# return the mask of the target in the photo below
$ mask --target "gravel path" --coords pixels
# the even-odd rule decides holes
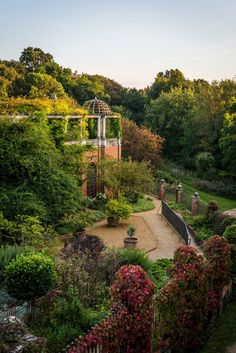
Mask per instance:
[[[123,239],[126,235],[126,232],[129,224],[133,224],[137,227],[138,248],[145,250],[151,259],[154,260],[162,258],[173,258],[174,251],[180,246],[185,244],[182,239],[170,226],[163,218],[161,215],[161,201],[155,198],[153,198],[155,209],[148,211],[132,214],[128,221],[120,223],[119,227],[115,228],[109,228],[106,224],[106,220],[103,220],[97,223],[93,229],[87,230],[89,234],[97,235],[103,239],[107,247],[123,247]]]

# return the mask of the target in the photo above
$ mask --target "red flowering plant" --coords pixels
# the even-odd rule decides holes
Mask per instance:
[[[160,350],[164,343],[168,342],[169,345],[172,346],[175,352],[186,352],[192,349],[197,349],[201,344],[200,337],[204,326],[207,313],[207,296],[208,288],[207,277],[205,273],[204,258],[200,255],[198,255],[195,249],[189,246],[184,246],[177,249],[174,256],[174,265],[172,271],[173,276],[171,281],[165,285],[158,295],[155,301],[155,309],[159,314],[159,318],[158,333],[157,337],[159,341],[158,350]]]
[[[152,299],[154,288],[153,283],[149,280],[144,271],[140,266],[135,266],[131,265],[121,267],[117,273],[114,283],[110,290],[113,301],[113,305],[109,317],[104,320],[93,328],[86,336],[70,349],[68,353],[87,353],[90,347],[102,346],[102,351],[109,353],[118,352],[121,346],[125,353],[151,353],[152,324],[153,320]]]
[[[212,315],[216,314],[219,308],[223,287],[229,282],[230,276],[231,263],[230,252],[230,246],[226,239],[217,235],[215,235],[208,240],[205,244],[204,251],[205,256],[207,260],[207,265],[206,269],[210,288],[208,293],[209,307],[209,314]]]

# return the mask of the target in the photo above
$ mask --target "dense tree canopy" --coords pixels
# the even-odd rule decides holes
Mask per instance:
[[[60,100],[74,99],[77,104],[83,105],[85,101],[96,97],[106,101],[114,111],[119,112],[122,116],[134,121],[139,126],[145,125],[154,133],[165,139],[163,150],[165,156],[184,165],[185,167],[193,169],[197,168],[196,159],[200,152],[212,156],[215,162],[215,169],[227,169],[230,174],[235,175],[232,164],[227,162],[227,156],[234,147],[234,143],[226,153],[229,136],[228,129],[232,129],[227,122],[226,113],[232,114],[229,109],[232,99],[236,98],[236,79],[208,82],[203,79],[196,79],[192,81],[186,78],[179,69],[170,69],[163,72],[158,72],[152,85],[143,89],[129,88],[124,87],[113,80],[100,75],[79,74],[61,66],[55,62],[53,56],[39,48],[28,47],[24,49],[18,61],[14,60],[0,60],[0,108],[3,114],[14,111],[13,106],[19,106],[19,99],[30,99],[31,112],[38,103],[37,99],[51,99],[56,97]],[[60,103],[60,110],[54,109],[55,104],[50,102],[50,108],[45,112],[61,112],[64,105],[66,115],[70,110],[67,103]],[[134,136],[137,130],[133,124]],[[25,112],[20,102],[21,112]]]

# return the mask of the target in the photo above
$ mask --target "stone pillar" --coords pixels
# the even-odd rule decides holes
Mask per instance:
[[[191,214],[194,216],[198,214],[199,210],[199,205],[200,199],[198,191],[197,193],[196,191],[192,197],[192,201]]]
[[[181,184],[179,184],[176,188],[176,203],[183,203],[183,188]]]
[[[101,145],[101,118],[102,117],[98,116],[97,121],[97,131],[98,147],[102,146]]]
[[[101,134],[102,142],[102,146],[106,146],[106,118],[105,116],[101,116],[101,127],[102,129]]]
[[[165,180],[163,179],[160,180],[159,189],[159,198],[160,200],[164,200],[165,198],[165,188],[166,188],[165,184]]]

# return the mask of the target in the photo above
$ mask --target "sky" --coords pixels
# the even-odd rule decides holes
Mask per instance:
[[[117,1],[99,0],[0,0],[0,59],[11,59],[18,60],[23,49],[29,46],[38,47],[54,56],[54,60],[64,67],[69,67],[79,73],[100,74],[113,79],[126,87],[142,88],[152,84],[158,72],[177,68],[189,79],[203,78],[209,81],[236,77],[236,0],[121,0]]]

